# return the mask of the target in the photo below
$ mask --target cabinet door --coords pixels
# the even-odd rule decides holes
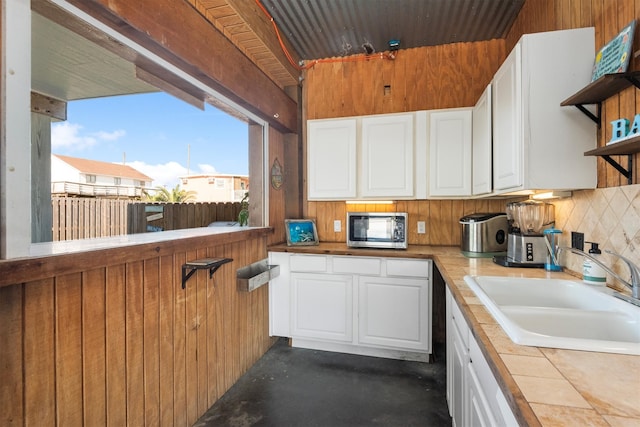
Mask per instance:
[[[362,197],[412,197],[414,193],[414,130],[412,114],[402,114],[366,117],[362,119],[362,169],[360,189]]]
[[[466,379],[466,371],[469,358],[467,348],[461,335],[454,323],[450,332],[452,335],[452,352],[451,356],[452,366],[451,370],[452,392],[452,425],[455,427],[461,427],[472,424],[467,424],[468,416],[468,385]]]
[[[487,427],[498,425],[493,417],[490,406],[485,396],[479,379],[474,369],[474,364],[470,362],[467,369],[467,383],[469,390],[468,398],[469,398],[467,418],[465,424],[470,426]]]
[[[428,280],[422,279],[394,278],[361,276],[358,279],[358,288],[359,310],[358,314],[359,330],[358,341],[362,344],[426,351],[430,350],[431,320],[431,314],[429,305],[430,297],[430,284]]]
[[[473,109],[472,128],[472,195],[478,195],[492,192],[492,135],[491,84],[489,84],[481,96]]]
[[[269,252],[269,263],[273,265],[279,265],[280,269],[280,275],[269,282],[269,335],[274,336],[291,337],[290,324],[290,279],[289,260],[290,254],[277,252]]]
[[[337,119],[333,120],[311,120],[307,122],[308,137],[307,142],[308,195],[308,199],[347,199],[356,197],[356,119]]]
[[[352,342],[353,336],[353,276],[349,275],[317,274],[307,273],[291,273],[291,305],[292,337],[299,337],[348,342]]]
[[[523,183],[523,164],[522,153],[523,149],[522,128],[522,100],[521,77],[521,46],[517,44],[495,75],[492,82],[493,124],[493,159],[494,189],[499,190],[520,187]]]
[[[456,110],[450,111],[438,111],[430,113],[429,164],[429,196],[467,196],[471,194],[472,148],[472,109]]]

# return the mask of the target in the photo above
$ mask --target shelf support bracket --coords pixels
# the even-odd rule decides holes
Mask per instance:
[[[601,107],[601,103],[598,102],[596,105],[596,110],[597,114],[595,115],[584,106],[584,104],[575,104],[575,107],[578,109],[593,121],[594,121],[599,129],[601,126],[601,116],[600,111]]]
[[[233,261],[233,259],[227,258],[217,258],[215,259],[204,259],[192,261],[185,263],[182,267],[182,289],[186,289],[186,283],[191,276],[199,269],[209,269],[209,278],[212,278],[217,269],[224,264]]]
[[[625,77],[627,81],[628,81],[632,84],[637,88],[640,89],[640,81],[633,75],[626,75]]]
[[[618,162],[613,159],[608,155],[602,155],[600,156],[612,166],[626,178],[630,186],[632,183],[632,156],[628,154],[628,170],[621,166]]]

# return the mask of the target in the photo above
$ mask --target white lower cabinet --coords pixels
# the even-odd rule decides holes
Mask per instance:
[[[291,332],[293,336],[351,342],[353,338],[353,276],[343,275],[302,273],[291,273],[292,302],[291,307],[291,315],[292,327]]]
[[[447,400],[452,421],[452,425],[456,427],[505,426],[519,426],[491,370],[453,297],[447,287],[446,294],[447,361]]]
[[[359,327],[358,339],[360,343],[426,351],[429,347],[429,307],[428,303],[430,299],[428,294],[429,288],[427,279],[416,279],[362,276],[358,278],[359,305],[359,313],[358,317]]]
[[[372,257],[293,254],[273,252],[269,254],[270,263],[280,265],[280,275],[269,284],[270,335],[291,337],[293,346],[366,355],[427,361],[432,350],[431,339],[431,260]]]

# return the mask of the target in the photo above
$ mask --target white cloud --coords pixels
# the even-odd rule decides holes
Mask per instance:
[[[133,161],[126,164],[150,177],[153,179],[153,187],[160,186],[164,186],[168,188],[173,188],[180,183],[179,178],[180,177],[189,175],[186,167],[174,161],[163,164],[158,164],[154,165],[148,164],[142,161]],[[207,174],[216,172],[215,166],[204,164],[198,164],[199,171],[188,171],[192,174],[204,173]]]
[[[80,136],[79,133],[82,126],[68,122],[65,122],[52,125],[51,133],[52,149],[58,149],[62,148],[69,149],[77,149],[81,150],[95,145],[97,142],[96,138],[88,136]]]
[[[105,131],[100,131],[92,133],[84,134],[82,132],[83,127],[79,124],[69,122],[53,123],[51,137],[53,150],[60,149],[75,150],[79,151],[93,146],[102,141],[114,141],[121,138],[127,134],[124,130],[117,130],[109,132]]]
[[[216,169],[214,166],[206,164],[198,164],[199,170],[200,168],[200,173],[207,174],[213,174],[217,173]]]
[[[95,133],[96,137],[97,137],[102,140],[109,141],[114,141],[126,135],[126,132],[123,130],[116,130],[112,132],[100,131]]]

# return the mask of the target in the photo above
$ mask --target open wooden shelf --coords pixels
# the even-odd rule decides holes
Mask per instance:
[[[592,104],[596,104],[601,102],[629,87],[634,85],[640,89],[640,71],[631,71],[631,72],[607,74],[602,76],[597,80],[591,83],[561,103],[561,106]]]
[[[561,103],[560,106],[575,106],[582,112],[596,123],[599,128],[601,125],[601,103],[612,96],[633,85],[640,90],[640,71],[630,71],[630,72],[606,74],[588,85]],[[591,150],[584,153],[585,156],[600,156],[624,176],[625,176],[630,184],[632,183],[633,161],[632,154],[640,152],[640,135],[625,140]],[[610,157],[614,155],[628,155],[628,166],[625,170],[617,161]],[[597,104],[596,114],[586,108],[585,104]]]
[[[585,156],[593,156],[616,155],[625,155],[632,154],[640,152],[640,134],[624,141],[618,142],[608,145],[591,150],[584,153]]]
[[[623,175],[627,180],[629,184],[632,184],[633,162],[632,154],[640,152],[640,135],[625,140],[591,150],[584,153],[585,156],[600,156]],[[610,156],[614,155],[628,155],[628,166],[626,169]]]
[[[595,122],[599,128],[601,125],[601,102],[633,85],[640,90],[640,71],[632,71],[630,72],[605,74],[594,82],[592,82],[572,96],[568,98],[559,105],[564,106],[574,106]],[[597,109],[595,114],[584,106],[588,104],[597,104]]]

